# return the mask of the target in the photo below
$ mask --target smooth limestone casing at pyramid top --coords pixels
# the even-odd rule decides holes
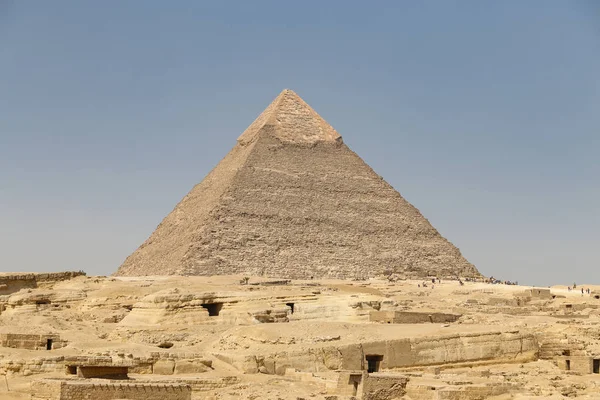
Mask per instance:
[[[293,91],[285,89],[238,139],[237,144],[200,184],[196,185],[162,222],[146,242],[127,258],[116,274],[127,276],[156,275],[213,275],[236,274],[290,278],[357,278],[377,276],[391,270],[408,277],[436,276],[479,276],[479,272],[463,257],[458,249],[440,235],[420,213],[344,144],[340,135]]]

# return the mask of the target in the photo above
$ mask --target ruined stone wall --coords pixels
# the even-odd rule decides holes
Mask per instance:
[[[380,299],[372,301],[358,301],[355,299],[338,296],[332,296],[323,299],[326,301],[316,302],[296,302],[294,308],[294,313],[288,316],[289,321],[300,320],[308,320],[312,319],[334,321],[353,321],[368,322],[370,311],[378,310],[383,305]]]
[[[5,295],[13,293],[25,288],[35,288],[42,284],[47,284],[71,279],[77,276],[85,276],[86,274],[82,271],[75,272],[73,271],[66,271],[68,272],[46,273],[12,274],[0,274],[0,295]]]
[[[63,383],[61,390],[61,396],[60,400],[112,400],[117,399],[140,400],[190,400],[192,392],[190,385],[174,384],[164,384],[134,383],[130,384],[122,383],[115,384],[97,383]]]
[[[537,299],[541,299],[550,300],[553,298],[550,289],[540,288],[533,288],[529,290],[526,293],[533,298]]]
[[[370,374],[365,377],[363,388],[363,400],[391,400],[401,398],[406,392],[406,385],[409,380],[407,377],[399,375],[373,374]]]
[[[16,374],[21,374],[25,376],[44,373],[55,372],[60,372],[64,370],[64,357],[60,356],[54,357],[28,359],[26,360],[22,359],[0,360],[0,368]]]
[[[178,379],[177,382],[183,383],[188,385],[192,387],[193,392],[209,391],[218,389],[226,387],[232,385],[240,383],[239,377],[235,376],[226,376],[224,377],[198,378],[195,377],[190,379]],[[157,381],[153,380],[153,382],[158,383],[163,383],[163,381]],[[164,383],[168,383],[170,381],[164,381]]]
[[[363,387],[367,374],[363,371],[340,371],[335,389],[332,391],[336,394],[346,396],[360,396],[363,391]],[[300,373],[295,372],[287,373],[294,370],[286,370],[286,376],[293,376],[295,375],[301,377]],[[311,372],[309,378],[314,375]]]
[[[129,373],[138,374],[177,375],[195,373],[193,374],[203,373],[211,370],[212,365],[212,361],[206,358],[203,354],[190,353],[151,352],[150,357],[115,358],[106,356],[82,356],[66,357],[62,364],[74,368],[80,376],[85,377],[101,376],[107,374],[111,374],[114,369],[128,369]]]
[[[281,353],[257,355],[215,354],[220,359],[233,365],[244,373],[256,373],[260,370],[272,374],[283,374],[287,368],[294,368],[301,371],[314,372],[329,370],[367,370],[366,355],[381,355],[383,358],[380,365],[381,369],[404,368],[438,365],[483,362],[522,362],[536,360],[538,355],[538,345],[533,334],[516,332],[502,332],[459,334],[444,336],[403,339],[374,342],[366,342],[349,345],[331,346]]]
[[[556,361],[558,366],[562,370],[568,370],[576,373],[585,374],[589,374],[593,373],[593,358],[589,356],[567,356],[563,357],[557,357]]]
[[[61,390],[62,384],[60,380],[46,380],[38,380],[31,383],[32,400],[61,400]]]
[[[441,337],[415,338],[410,340],[410,352],[408,358],[402,355],[398,358],[396,353],[392,351],[388,352],[389,365],[384,358],[382,364],[383,368],[407,367],[425,365],[447,364],[491,360],[502,362],[519,360],[526,361],[532,361],[537,358],[538,346],[534,336],[530,334],[524,334],[516,332],[463,334],[452,335]],[[371,350],[365,347],[365,355]]]
[[[422,366],[464,363],[486,361],[504,362],[517,360],[530,361],[537,359],[538,348],[537,343],[533,335],[516,332],[494,333],[459,334],[437,337],[431,337],[404,339],[380,342],[373,342],[347,346],[339,348],[341,369],[366,369],[365,355],[382,355],[381,369],[397,368],[408,368]],[[332,353],[328,351],[327,361],[329,365],[333,364]]]
[[[415,312],[411,311],[407,312],[401,311],[370,311],[370,322],[393,323],[407,324],[424,323],[445,323],[454,322],[461,316],[457,314],[453,314],[434,312]]]
[[[152,373],[162,375],[174,375],[194,373],[203,373],[209,371],[212,363],[210,360],[200,359],[182,359],[178,360],[172,359],[162,359],[155,362],[152,367]]]
[[[79,276],[86,276],[86,273],[83,271],[64,271],[66,272],[43,273],[38,273],[34,274],[35,280],[39,283],[53,283],[72,279]]]
[[[473,385],[466,384],[456,385],[452,385],[441,383],[437,386],[422,384],[415,384],[409,383],[406,388],[406,392],[412,399],[427,400],[452,400],[475,399],[481,399],[494,398],[514,390],[514,385],[503,383],[497,383]]]
[[[117,399],[140,400],[191,400],[192,389],[189,385],[180,383],[117,383],[90,381],[46,380],[32,382],[32,400],[112,400]]]
[[[136,364],[138,360],[140,360],[143,358],[124,358],[124,356],[115,357],[107,356],[93,356],[81,355],[79,356],[69,356],[64,359],[66,365],[72,365],[77,366],[81,365],[86,366],[109,366],[107,367],[115,366],[130,367]]]
[[[66,346],[66,341],[62,341],[58,335],[47,335],[25,334],[12,334],[0,334],[0,346],[4,347],[13,348],[33,350],[47,350],[48,340],[51,340],[51,349],[57,349]]]
[[[521,305],[526,302],[525,299],[529,299],[529,297],[508,298],[502,297],[489,297],[485,303],[489,306],[505,306],[509,308],[514,308]]]

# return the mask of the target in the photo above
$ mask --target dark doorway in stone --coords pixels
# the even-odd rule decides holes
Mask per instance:
[[[46,344],[46,350],[52,350],[53,340],[54,339],[47,339]]]
[[[207,310],[209,314],[209,316],[218,316],[223,306],[223,303],[207,303],[205,304],[201,304],[201,306]]]
[[[595,374],[599,374],[600,372],[600,359],[593,359],[593,373]]]
[[[72,365],[68,365],[70,366],[67,366],[67,374],[74,375],[78,374],[77,373],[77,366]]]
[[[352,396],[356,396],[358,393],[359,389],[362,379],[362,374],[358,375],[351,374],[349,377],[349,383],[352,387]]]
[[[566,369],[568,372],[571,368],[569,367],[571,367],[570,363],[571,364],[570,360],[566,360]]]
[[[367,367],[367,372],[370,373],[378,372],[380,368],[380,364],[383,359],[383,355],[366,355]]]
[[[294,308],[295,304],[293,303],[286,303],[286,306],[290,307],[291,311],[291,314],[294,314]]]

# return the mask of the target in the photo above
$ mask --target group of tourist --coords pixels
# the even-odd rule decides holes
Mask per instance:
[[[441,284],[441,279],[436,277],[437,278],[431,278],[431,286],[432,290],[435,286],[435,283]],[[428,282],[424,281],[422,283],[418,284],[418,287],[424,287],[424,288],[428,287]]]
[[[504,280],[504,281],[497,279],[492,276],[484,281],[487,283],[494,284],[515,285],[518,285],[518,281],[514,281]]]
[[[496,284],[517,285],[517,282],[503,281],[497,280],[493,277],[489,279],[483,278],[480,280],[473,278],[468,277],[463,279],[457,276],[455,279],[463,287],[465,282],[482,282]],[[421,287],[425,288],[429,287],[434,288],[436,283],[441,284],[441,279],[436,277],[437,278],[431,278],[431,285],[426,280],[418,284],[419,289]]]
[[[585,294],[591,294],[591,289],[589,288],[581,288],[581,292],[582,296]],[[577,286],[574,282],[573,287],[569,286],[568,289],[569,293],[577,288]]]
[[[462,287],[464,284],[464,282],[476,282],[492,284],[516,285],[518,285],[518,281],[514,281],[504,280],[497,279],[492,276],[493,277],[487,278],[484,277],[480,278],[467,277],[463,279],[459,277],[454,278],[459,282],[459,283]]]

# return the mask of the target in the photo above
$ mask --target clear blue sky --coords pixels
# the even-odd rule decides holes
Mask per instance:
[[[128,254],[142,243],[174,205],[234,146],[237,137],[284,87],[295,90],[341,133],[346,143],[414,205],[485,274],[531,284],[600,283],[600,1],[311,1],[293,2],[271,1],[32,1],[0,0],[0,271],[46,271],[72,269],[103,275],[113,273]]]

